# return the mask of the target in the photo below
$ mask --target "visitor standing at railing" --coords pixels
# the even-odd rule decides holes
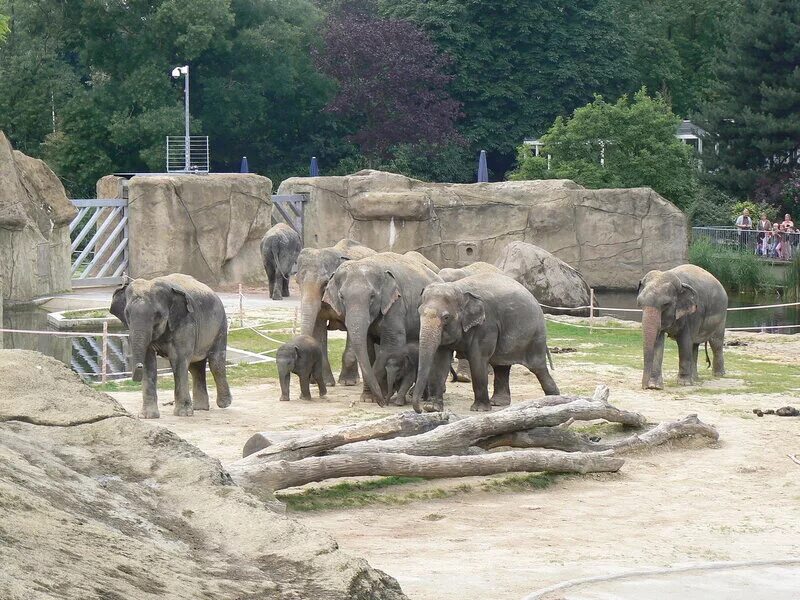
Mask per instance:
[[[757,231],[759,232],[757,236],[756,254],[760,256],[767,256],[769,232],[772,230],[772,224],[768,219],[766,213],[761,213],[759,222],[757,224]]]
[[[744,208],[741,215],[737,217],[735,224],[739,232],[739,250],[741,251],[745,249],[746,233],[747,231],[752,229],[752,221],[748,209]]]
[[[790,214],[786,213],[783,220],[780,225],[781,237],[781,249],[777,257],[782,260],[791,260],[792,243],[795,229],[793,220],[791,218]]]

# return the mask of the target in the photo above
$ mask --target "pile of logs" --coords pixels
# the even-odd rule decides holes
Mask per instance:
[[[256,433],[245,445],[243,458],[228,468],[237,484],[254,491],[269,492],[333,478],[359,476],[383,476],[456,477],[515,472],[585,473],[618,471],[625,462],[619,455],[641,448],[656,446],[677,438],[697,435],[717,441],[716,428],[701,422],[695,414],[647,429],[647,420],[640,414],[619,409],[608,403],[609,389],[600,385],[591,398],[552,396],[520,403],[495,412],[462,418],[448,412],[419,414],[409,412],[320,432]],[[595,441],[568,428],[573,422],[603,420],[644,431],[613,442]]]

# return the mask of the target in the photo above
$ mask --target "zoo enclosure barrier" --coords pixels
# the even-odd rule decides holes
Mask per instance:
[[[274,209],[272,212],[272,225],[283,223],[287,224],[299,234],[302,243],[304,243],[304,205],[310,199],[308,194],[276,194],[271,196]]]
[[[759,253],[759,247],[765,234],[769,232],[754,230],[739,230],[734,227],[692,227],[692,238],[696,240],[702,238],[708,239],[714,246],[755,254],[766,260],[789,260],[798,250],[800,243],[800,233],[778,232],[776,241],[782,244],[783,256],[775,256]]]
[[[71,281],[73,287],[82,287],[104,285],[115,285],[123,283],[129,260],[128,249],[129,236],[128,221],[128,198],[116,199],[75,199],[70,201],[79,211],[69,225],[71,244]]]

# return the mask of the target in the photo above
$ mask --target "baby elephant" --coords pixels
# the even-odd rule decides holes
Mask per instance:
[[[419,356],[419,346],[417,342],[408,343],[400,350],[390,353],[384,357],[387,382],[387,395],[393,405],[402,406],[408,402],[407,394],[416,380]]]
[[[318,385],[320,397],[325,397],[327,392],[322,371],[323,361],[322,350],[316,339],[307,335],[298,335],[288,342],[284,344],[277,350],[276,359],[281,389],[280,401],[289,401],[290,377],[291,373],[297,374],[300,380],[301,394],[301,400],[311,400],[309,385],[312,374]]]

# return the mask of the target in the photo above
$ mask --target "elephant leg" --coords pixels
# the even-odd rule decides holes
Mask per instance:
[[[692,382],[697,384],[700,380],[697,367],[698,362],[699,350],[699,344],[692,344]]]
[[[173,412],[175,416],[193,416],[192,400],[189,392],[188,377],[189,377],[188,370],[189,365],[188,361],[185,357],[179,356],[171,359],[174,381],[174,410]]]
[[[453,358],[453,351],[440,346],[434,354],[433,363],[430,373],[427,389],[422,391],[422,396],[425,401],[424,408],[425,412],[441,412],[444,407],[444,402],[443,397],[446,390],[447,378]]]
[[[405,374],[394,398],[393,404],[397,406],[402,406],[408,404],[408,393],[414,383],[416,378],[416,372],[410,371]]]
[[[282,292],[283,296],[288,297],[290,296],[289,289],[289,275],[285,275],[287,276],[282,276]]]
[[[371,390],[366,380],[364,379],[362,393],[360,398],[362,402],[373,402],[378,404],[378,402]],[[374,365],[376,361],[376,353],[374,340],[368,337],[367,342],[367,353],[370,366]]]
[[[144,373],[142,381],[143,402],[142,409],[139,416],[144,419],[155,419],[160,417],[157,399],[157,358],[154,350],[150,348],[145,352]]]
[[[494,386],[493,395],[491,399],[492,406],[507,406],[511,404],[510,381],[510,365],[493,365],[494,377]]]
[[[209,398],[207,389],[206,374],[206,359],[192,363],[188,366],[191,373],[193,382],[193,389],[192,393],[193,405],[194,410],[209,410]]]
[[[306,369],[299,373],[298,374],[300,383],[301,393],[301,400],[311,400],[310,389],[310,369]]]
[[[693,385],[692,377],[693,369],[692,363],[693,355],[693,344],[690,336],[687,331],[682,331],[677,340],[678,344],[679,365],[678,380],[678,385]]]
[[[711,347],[713,355],[712,368],[713,366],[713,376],[717,377],[721,377],[725,375],[725,371],[723,351],[724,343],[724,331],[721,335],[713,337],[709,340],[709,344]]]
[[[654,345],[653,363],[649,382],[648,389],[663,389],[664,386],[663,381],[662,366],[663,368],[663,357],[666,335],[663,331],[658,333]]]
[[[315,323],[313,336],[319,344],[322,352],[322,361],[321,368],[323,380],[326,386],[334,387],[336,384],[328,358],[328,337],[327,324],[326,320],[318,318]],[[312,383],[319,383],[316,372],[312,374]]]
[[[528,353],[526,357],[527,363],[525,366],[536,376],[545,395],[560,395],[559,389],[548,369],[547,358],[548,351],[544,337],[534,339],[528,349]],[[494,366],[495,371],[500,367]]]
[[[270,293],[273,300],[277,300],[281,299],[280,292],[280,287],[279,277],[276,271],[275,265],[273,265],[269,260],[265,262],[265,268],[268,279],[268,292]]]
[[[353,386],[359,384],[359,374],[357,358],[355,353],[351,347],[349,335],[348,334],[344,351],[342,357],[342,369],[339,378],[339,383],[346,386]]]
[[[457,366],[455,376],[453,382],[471,382],[471,375],[469,363],[465,358],[459,358],[457,362]]]
[[[208,355],[208,363],[215,381],[217,394],[216,403],[219,408],[225,408],[231,405],[232,401],[232,397],[226,374],[226,342],[227,336],[223,336],[220,340]]]
[[[491,411],[491,404],[488,392],[488,361],[481,354],[476,343],[468,351],[467,358],[469,362],[472,378],[472,384],[474,396],[474,403],[471,405],[470,410],[484,412]]]
[[[322,360],[320,360],[314,363],[313,374],[317,384],[320,398],[324,398],[327,393],[327,389],[324,377],[323,371]]]

